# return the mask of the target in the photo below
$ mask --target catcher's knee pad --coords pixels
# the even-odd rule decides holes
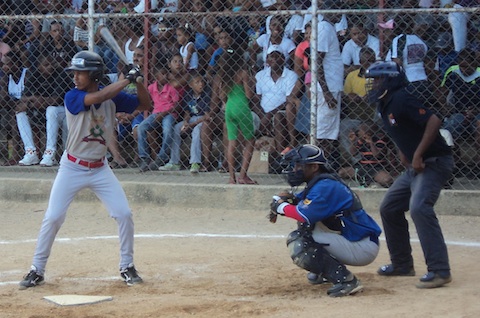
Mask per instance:
[[[322,245],[314,241],[310,234],[297,230],[292,232],[291,232],[287,238],[287,246],[294,264],[306,270],[317,274],[321,274],[333,284],[344,282],[350,274],[345,265],[342,264],[330,254],[328,252]]]

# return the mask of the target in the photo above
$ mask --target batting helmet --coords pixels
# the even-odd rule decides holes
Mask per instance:
[[[90,71],[90,78],[95,81],[99,81],[104,77],[105,65],[102,58],[96,53],[88,51],[83,51],[76,53],[73,57],[71,61],[71,66],[66,69],[68,71]]]
[[[373,63],[366,71],[364,76],[367,78],[371,78],[374,80],[367,80],[366,85],[366,90],[368,93],[368,98],[371,103],[373,103],[383,98],[388,92],[392,92],[400,88],[408,85],[408,81],[405,74],[403,67],[392,61],[385,62],[381,61]]]

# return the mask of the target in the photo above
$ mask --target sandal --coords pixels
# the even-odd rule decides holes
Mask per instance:
[[[249,177],[247,176],[243,178],[239,178],[238,181],[239,184],[255,185],[259,185],[257,184],[259,183]]]

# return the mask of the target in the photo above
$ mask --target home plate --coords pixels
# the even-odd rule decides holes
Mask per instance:
[[[110,296],[100,296],[80,295],[56,295],[52,296],[46,296],[43,298],[54,303],[61,306],[69,306],[80,305],[93,304],[105,301],[110,301],[114,298]]]

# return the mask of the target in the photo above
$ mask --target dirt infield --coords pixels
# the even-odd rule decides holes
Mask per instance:
[[[118,274],[118,242],[115,222],[110,219],[100,202],[76,202],[71,206],[66,221],[59,234],[47,267],[46,285],[22,291],[18,290],[18,282],[28,269],[35,245],[35,241],[46,204],[0,201],[2,218],[0,237],[0,317],[69,317],[280,317],[479,317],[480,309],[478,283],[480,279],[478,264],[480,257],[480,244],[478,236],[479,216],[439,216],[449,248],[453,277],[453,281],[449,286],[433,290],[419,290],[413,286],[425,269],[422,253],[414,232],[412,236],[417,277],[385,278],[375,274],[377,267],[389,260],[383,239],[379,258],[367,267],[349,267],[362,280],[365,290],[358,295],[335,299],[326,296],[327,285],[311,286],[306,281],[304,272],[291,263],[285,244],[285,236],[296,226],[294,221],[282,218],[273,226],[266,218],[267,211],[252,211],[225,209],[182,208],[168,209],[156,206],[132,205],[136,229],[136,264],[146,283],[126,288]],[[42,297],[62,294],[95,295],[111,295],[114,300],[92,305],[64,307],[45,301]]]

